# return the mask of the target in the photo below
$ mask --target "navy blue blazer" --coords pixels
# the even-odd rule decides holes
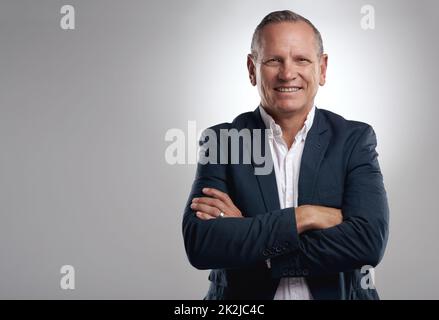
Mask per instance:
[[[297,233],[294,208],[280,209],[278,193],[274,169],[267,175],[256,175],[254,170],[257,165],[253,158],[251,163],[227,164],[198,164],[195,179],[185,208],[182,225],[185,248],[190,263],[197,269],[212,269],[209,276],[210,286],[205,299],[273,299],[281,277],[305,277],[314,299],[379,299],[376,289],[361,288],[361,278],[366,275],[359,270],[366,265],[375,267],[382,259],[388,237],[389,212],[386,194],[376,152],[376,137],[372,127],[364,123],[346,120],[342,117],[327,110],[316,109],[314,121],[306,139],[300,168],[298,205],[312,204],[342,209],[343,222],[334,227]],[[204,220],[197,218],[190,205],[193,198],[204,196],[201,190],[205,187],[212,187],[227,193],[245,217]],[[222,123],[211,128],[219,135],[220,129],[265,129],[258,107],[254,112],[248,112],[240,115],[231,123]],[[240,143],[240,153],[249,151]],[[199,144],[207,143],[207,138],[203,135]],[[271,262],[271,269],[264,262],[269,258]],[[219,147],[218,157],[224,151]]]

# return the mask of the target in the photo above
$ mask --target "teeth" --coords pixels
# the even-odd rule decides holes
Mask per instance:
[[[301,89],[297,87],[287,88],[281,87],[283,88],[278,88],[275,90],[282,92],[296,92]]]

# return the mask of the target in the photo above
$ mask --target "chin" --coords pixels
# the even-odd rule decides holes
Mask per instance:
[[[306,107],[302,104],[290,103],[281,103],[277,104],[277,109],[282,112],[287,113],[296,112],[304,109]]]

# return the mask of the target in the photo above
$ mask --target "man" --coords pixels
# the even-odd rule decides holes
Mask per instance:
[[[209,278],[211,284],[206,299],[379,299],[373,286],[363,286],[360,279],[367,275],[360,270],[376,266],[382,258],[388,237],[388,204],[375,149],[376,141],[373,129],[365,123],[348,121],[334,113],[314,107],[314,101],[319,85],[324,85],[328,58],[324,53],[320,33],[307,19],[290,11],[280,11],[268,14],[255,30],[247,63],[251,85],[256,86],[261,99],[260,106],[253,112],[241,114],[231,123],[220,124],[211,128],[219,137],[221,130],[268,129],[269,137],[264,141],[274,169],[267,175],[255,175],[256,164],[253,157],[251,163],[225,164],[214,161],[198,165],[196,176],[183,218],[183,233],[187,255],[192,265],[199,269],[212,269]],[[218,138],[217,154],[227,155]],[[239,151],[245,153],[247,149],[241,143]],[[199,143],[206,144],[209,140],[204,136]]]

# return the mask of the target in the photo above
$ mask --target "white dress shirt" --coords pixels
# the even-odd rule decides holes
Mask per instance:
[[[301,160],[307,134],[313,123],[315,111],[314,105],[308,114],[303,127],[297,134],[293,143],[289,151],[285,141],[282,136],[282,132],[281,128],[265,110],[262,106],[259,106],[262,119],[267,129],[270,129],[269,136],[269,143],[272,156],[280,204],[280,208],[297,207],[298,203],[298,184]],[[304,277],[286,277],[281,279],[273,300],[311,300],[312,296]]]

